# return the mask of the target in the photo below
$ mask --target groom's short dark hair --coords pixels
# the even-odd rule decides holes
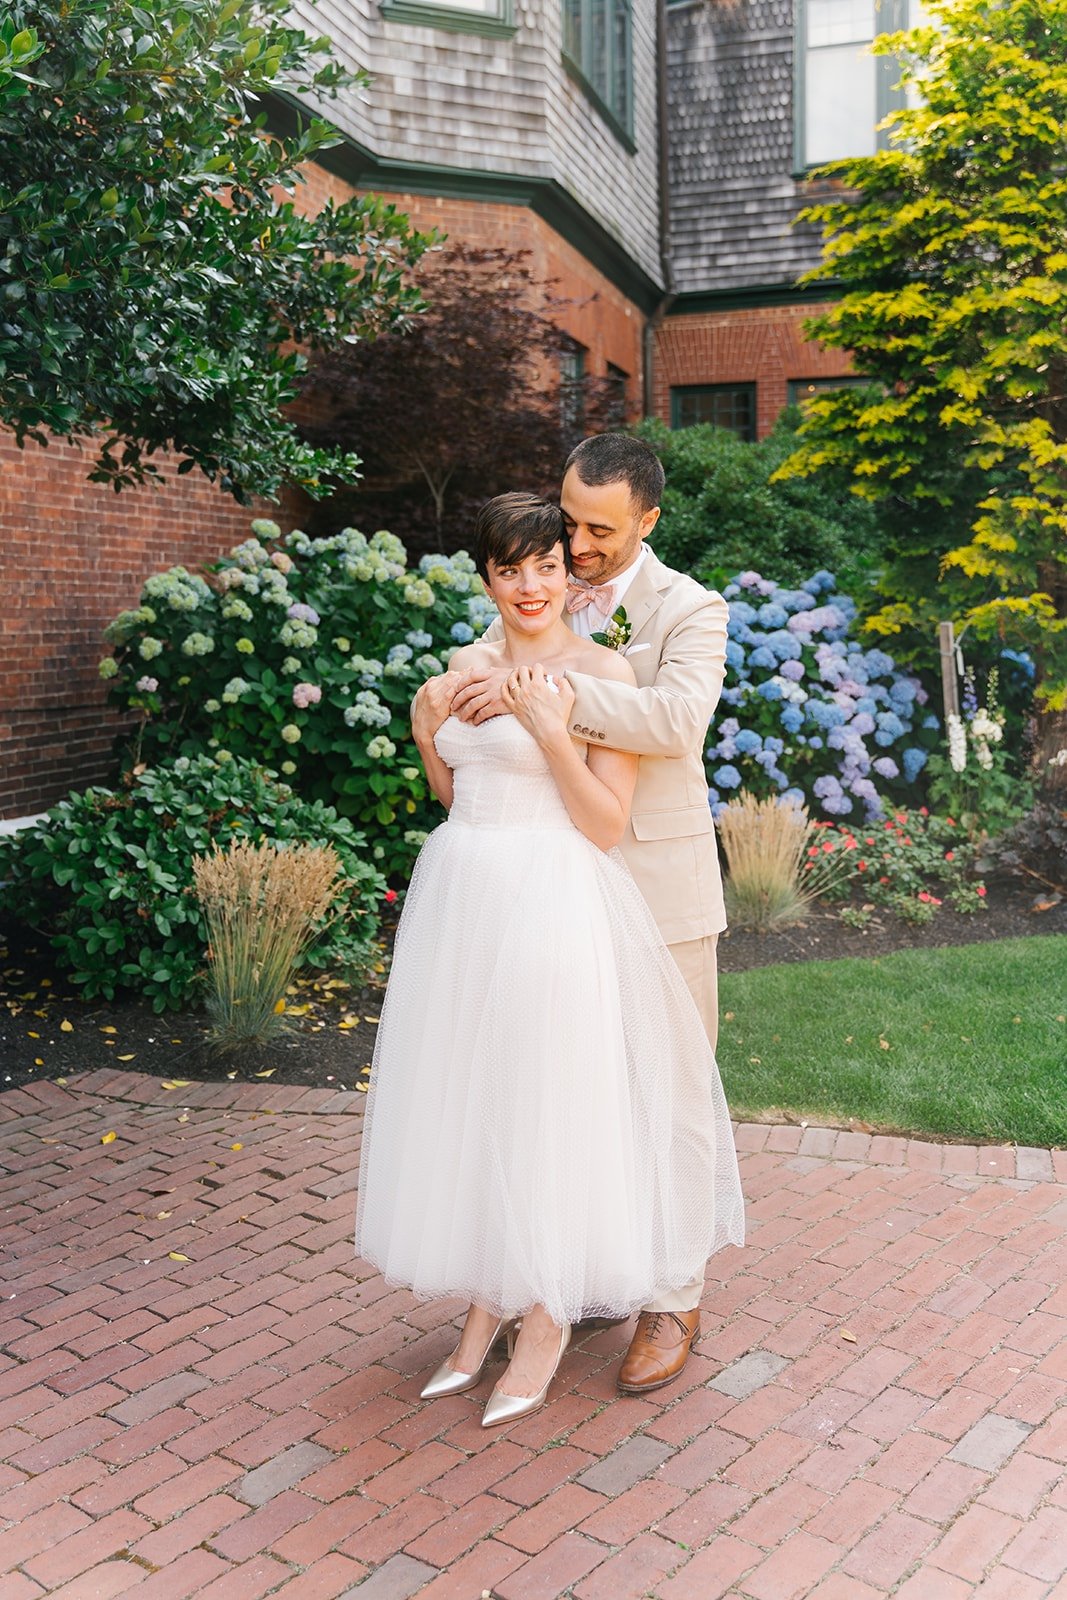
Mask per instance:
[[[562,545],[563,559],[569,568],[569,552],[560,507],[531,493],[509,492],[492,498],[481,507],[476,520],[471,552],[478,574],[483,580],[487,578],[489,561],[499,567],[516,563],[531,555],[547,554],[558,544]]]
[[[593,488],[624,480],[628,484],[635,509],[640,517],[660,505],[666,477],[661,462],[652,446],[627,434],[605,433],[584,439],[572,452],[567,461],[565,471],[574,467],[583,483]]]

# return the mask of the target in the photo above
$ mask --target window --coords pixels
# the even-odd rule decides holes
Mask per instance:
[[[619,132],[628,140],[632,125],[631,55],[631,23],[630,0],[562,0],[563,54],[565,63]]]
[[[731,431],[744,441],[753,442],[756,438],[756,384],[736,384],[675,387],[671,389],[671,426],[676,429],[706,423]]]
[[[453,31],[509,36],[516,32],[512,16],[512,0],[381,0],[380,10],[383,17],[390,21],[428,26]]]
[[[559,396],[561,421],[566,430],[581,431],[584,422],[585,404],[586,354],[585,347],[570,339],[559,352]]]
[[[798,36],[796,93],[798,170],[836,159],[870,155],[886,138],[875,131],[888,112],[904,104],[904,92],[899,86],[900,66],[893,57],[875,57],[869,50],[876,35],[917,25],[924,20],[921,0],[798,0],[797,14]]]
[[[844,388],[865,386],[871,381],[865,378],[852,376],[842,376],[807,380],[789,380],[788,385],[788,405],[800,405],[817,394],[839,390]]]
[[[628,410],[627,399],[627,390],[629,375],[625,370],[607,361],[605,381],[607,425],[612,428],[617,428],[625,425]]]

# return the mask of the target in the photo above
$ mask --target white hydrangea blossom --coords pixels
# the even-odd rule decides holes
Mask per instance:
[[[967,757],[967,736],[965,726],[961,718],[954,713],[948,713],[946,721],[950,766],[955,773],[962,773],[965,769]]]

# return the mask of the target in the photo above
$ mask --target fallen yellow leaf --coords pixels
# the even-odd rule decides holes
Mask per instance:
[[[179,1252],[172,1251],[168,1253],[170,1259],[181,1262],[188,1262],[191,1258]]]
[[[130,1053],[128,1054],[119,1055],[116,1059],[123,1061],[130,1061],[135,1059],[135,1053]]]
[[[114,1131],[110,1131],[101,1136],[101,1144],[108,1144],[115,1141],[117,1137],[116,1133]]]
[[[879,1038],[878,1044],[880,1049],[885,1050],[889,1050],[891,1047],[889,1041],[883,1038]]]
[[[60,1024],[61,1031],[66,1032],[70,1032],[74,1031],[73,1024],[65,1018]]]
[[[265,1069],[254,1074],[255,1078],[268,1078],[272,1076],[276,1070],[274,1067],[269,1069]]]
[[[273,1008],[275,1014],[280,1014],[286,1011],[286,999],[280,998]]]
[[[33,1064],[40,1066],[44,1064],[43,1058],[35,1058],[35,1063]]]
[[[244,1148],[243,1143],[239,1142],[231,1144],[230,1148],[234,1151],[239,1151]]]
[[[364,1021],[371,1024],[377,1024],[379,1021],[379,1017],[375,1016],[367,1016],[369,1017],[364,1017]]]
[[[157,1220],[163,1220],[168,1218],[174,1213],[168,1210],[156,1214]]]
[[[857,1341],[856,1337],[853,1333],[846,1329],[841,1329],[840,1334],[841,1338],[846,1341],[852,1343],[856,1343]]]
[[[62,1086],[66,1086],[68,1080],[64,1077],[60,1077],[54,1080],[58,1085]]]
[[[103,1033],[112,1035],[117,1033],[117,1028],[111,1025],[103,1025],[98,1029]]]
[[[189,1119],[188,1113],[182,1113],[178,1119],[179,1123],[187,1123]]]
[[[28,1029],[28,1037],[36,1039],[40,1038],[40,1034],[37,1032]]]

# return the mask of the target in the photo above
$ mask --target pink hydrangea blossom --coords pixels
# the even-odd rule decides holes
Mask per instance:
[[[298,708],[305,709],[320,702],[322,690],[319,686],[309,683],[302,683],[295,684],[292,695],[293,702]]]

